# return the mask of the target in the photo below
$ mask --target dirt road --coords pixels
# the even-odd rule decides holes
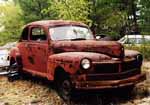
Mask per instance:
[[[61,99],[53,88],[53,86],[51,83],[41,80],[34,78],[27,78],[18,80],[14,82],[8,82],[7,78],[4,76],[0,76],[0,105],[68,105],[66,104],[75,105],[150,105],[150,62],[145,62],[142,70],[147,72],[147,80],[137,85],[132,94],[127,94],[117,90],[111,90],[104,92],[84,92],[79,94],[75,97],[69,102],[65,102]]]

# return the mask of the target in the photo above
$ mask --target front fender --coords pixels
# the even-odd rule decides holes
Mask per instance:
[[[80,62],[79,58],[77,59],[76,60],[65,56],[66,55],[61,54],[63,55],[59,54],[55,54],[53,55],[48,57],[48,67],[47,65],[48,70],[48,74],[50,74],[48,78],[52,80],[54,80],[55,69],[56,70],[58,69],[56,68],[61,68],[66,72],[70,74],[75,74],[77,71],[78,70],[80,69]]]
[[[65,53],[54,54],[50,56],[49,55],[48,62],[48,73],[52,76],[48,78],[52,78],[53,79],[54,74],[57,67],[60,67],[64,69],[65,71],[66,72],[72,75],[77,73],[77,71],[81,71],[82,68],[80,66],[81,59],[86,58],[90,59],[93,62],[98,62],[104,60],[109,60],[112,58],[108,56],[103,54],[90,52],[63,52]]]

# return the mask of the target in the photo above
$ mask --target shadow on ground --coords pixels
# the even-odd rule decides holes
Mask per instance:
[[[70,100],[64,102],[62,99],[62,101],[63,105],[67,104],[68,105],[133,105],[138,104],[138,100],[140,100],[144,98],[148,98],[150,103],[150,73],[147,73],[147,80],[137,85],[136,86],[132,92],[128,92],[123,89],[113,89],[107,90],[89,91],[77,91],[76,94],[74,94]],[[26,77],[22,79],[29,80],[30,80],[34,83],[41,83],[41,85],[45,85],[47,87],[51,89],[55,89],[53,83],[50,82],[44,79],[39,78],[37,77],[25,76]]]

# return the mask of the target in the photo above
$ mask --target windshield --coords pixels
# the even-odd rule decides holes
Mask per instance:
[[[89,29],[85,27],[75,26],[61,26],[57,27],[53,27],[49,29],[51,39],[54,40],[87,40],[94,39],[94,37],[92,33]]]

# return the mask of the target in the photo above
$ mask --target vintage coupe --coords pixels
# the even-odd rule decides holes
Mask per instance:
[[[58,92],[64,99],[70,95],[74,89],[87,90],[103,89],[133,86],[138,83],[146,79],[145,74],[141,73],[142,57],[140,53],[136,51],[124,50],[124,47],[120,43],[113,41],[99,41],[95,39],[95,37],[90,30],[88,26],[84,24],[79,22],[59,20],[45,20],[43,21],[38,21],[27,24],[24,29],[18,44],[13,48],[11,49],[10,54],[10,72],[16,69],[19,73],[22,72],[27,72],[39,76],[44,77],[51,81],[54,81],[58,90]]]

